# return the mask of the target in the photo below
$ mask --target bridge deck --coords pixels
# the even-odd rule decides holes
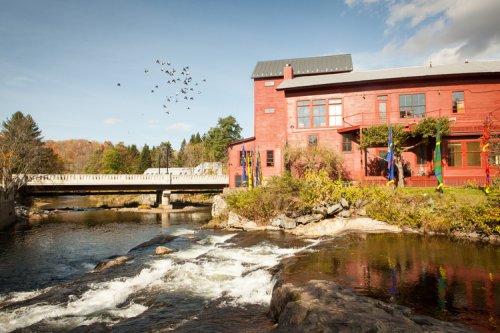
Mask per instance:
[[[46,175],[29,175],[30,180],[25,187],[26,191],[30,193],[49,192],[74,192],[107,191],[126,191],[130,190],[137,191],[186,190],[219,190],[228,186],[228,175],[187,175],[157,174],[153,175],[133,174],[54,174]]]

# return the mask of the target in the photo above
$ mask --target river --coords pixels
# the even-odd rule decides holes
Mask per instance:
[[[64,211],[0,234],[0,332],[149,332],[268,332],[274,325],[267,312],[274,283],[273,276],[276,265],[285,259],[289,261],[282,274],[291,282],[299,284],[310,279],[327,279],[340,282],[366,295],[410,307],[416,312],[451,321],[459,321],[478,331],[487,332],[498,330],[500,314],[500,253],[498,247],[469,242],[457,242],[438,237],[427,238],[415,235],[349,235],[332,239],[299,239],[280,232],[264,232],[240,233],[206,230],[200,228],[210,217],[210,208],[195,211],[159,214],[122,212],[111,210]],[[170,235],[176,238],[164,245],[175,251],[162,257],[155,254],[155,245],[136,247],[160,235]],[[98,263],[119,254],[131,257],[126,263],[100,272],[92,272]]]

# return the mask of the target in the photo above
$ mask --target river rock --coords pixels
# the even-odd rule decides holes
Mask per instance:
[[[97,265],[96,266],[92,272],[95,273],[100,272],[106,269],[108,269],[115,266],[120,265],[131,259],[131,257],[127,256],[117,256],[119,257],[112,258],[106,261],[101,262]]]
[[[320,214],[307,214],[309,215],[304,215],[297,218],[296,221],[297,224],[307,224],[317,222],[324,218],[324,215]]]
[[[129,253],[136,250],[148,247],[154,245],[161,245],[171,241],[177,238],[177,236],[167,235],[162,235],[160,236],[154,237],[154,238],[150,240],[140,244],[129,250]]]
[[[352,214],[353,213],[349,210],[342,210],[344,211],[340,212],[339,216],[343,218],[349,218]]]
[[[173,252],[173,250],[167,247],[163,246],[158,246],[157,248],[156,246],[155,253],[158,255],[163,255],[168,254]]]
[[[327,215],[327,207],[322,205],[318,205],[313,207],[312,212],[314,214],[320,214],[324,216]]]
[[[336,205],[331,205],[327,207],[327,216],[331,216],[335,215],[343,210],[342,206],[339,204],[334,204]]]
[[[360,218],[341,219],[343,218],[326,219],[316,223],[312,223],[305,225],[298,225],[295,229],[287,231],[293,234],[299,236],[311,237],[332,236],[351,231],[357,231],[367,233],[390,232],[395,232],[397,233],[402,232],[402,229],[394,225],[387,224],[387,223],[364,217],[358,217]]]
[[[342,197],[339,202],[341,206],[345,209],[348,209],[349,207],[349,203],[346,199]]]
[[[296,223],[295,220],[288,217],[284,214],[282,214],[271,220],[271,224],[272,226],[281,228],[286,229],[292,229],[296,227]]]
[[[230,228],[240,229],[247,230],[251,230],[258,229],[258,228],[257,224],[253,221],[252,221],[233,212],[229,212],[228,215],[227,227]]]
[[[216,217],[220,216],[226,212],[228,206],[222,195],[217,195],[213,197],[212,212],[212,217]]]
[[[331,281],[312,280],[301,286],[277,283],[273,291],[270,308],[272,315],[279,325],[270,332],[276,333],[287,332],[341,332],[345,333],[354,332],[436,332],[466,333],[473,332],[461,324],[440,321],[426,316],[412,316],[410,309],[402,306],[387,303],[357,294],[349,289]]]

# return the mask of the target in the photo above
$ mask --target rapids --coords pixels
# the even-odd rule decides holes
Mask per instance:
[[[3,293],[0,297],[0,333],[26,329],[30,331],[45,332],[80,330],[99,331],[109,328],[126,331],[156,330],[161,331],[182,331],[195,324],[207,331],[221,331],[240,330],[247,325],[249,330],[260,331],[272,325],[267,316],[267,310],[274,282],[271,269],[283,259],[314,245],[316,242],[297,242],[292,246],[287,246],[282,240],[280,245],[263,237],[258,241],[239,236],[234,233],[224,233],[197,229],[197,224],[178,224],[163,229],[163,235],[169,234],[178,237],[165,245],[176,251],[169,255],[157,257],[154,253],[155,245],[134,250],[127,254],[134,258],[121,266],[111,268],[99,273],[92,273],[90,268],[78,277],[71,276],[69,281],[38,290]],[[235,312],[238,316],[227,316]]]

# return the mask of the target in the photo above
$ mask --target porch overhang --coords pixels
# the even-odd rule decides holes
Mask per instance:
[[[361,127],[360,125],[355,125],[357,126],[353,126],[341,128],[336,131],[341,134],[343,133],[346,133],[355,131],[359,131]]]

